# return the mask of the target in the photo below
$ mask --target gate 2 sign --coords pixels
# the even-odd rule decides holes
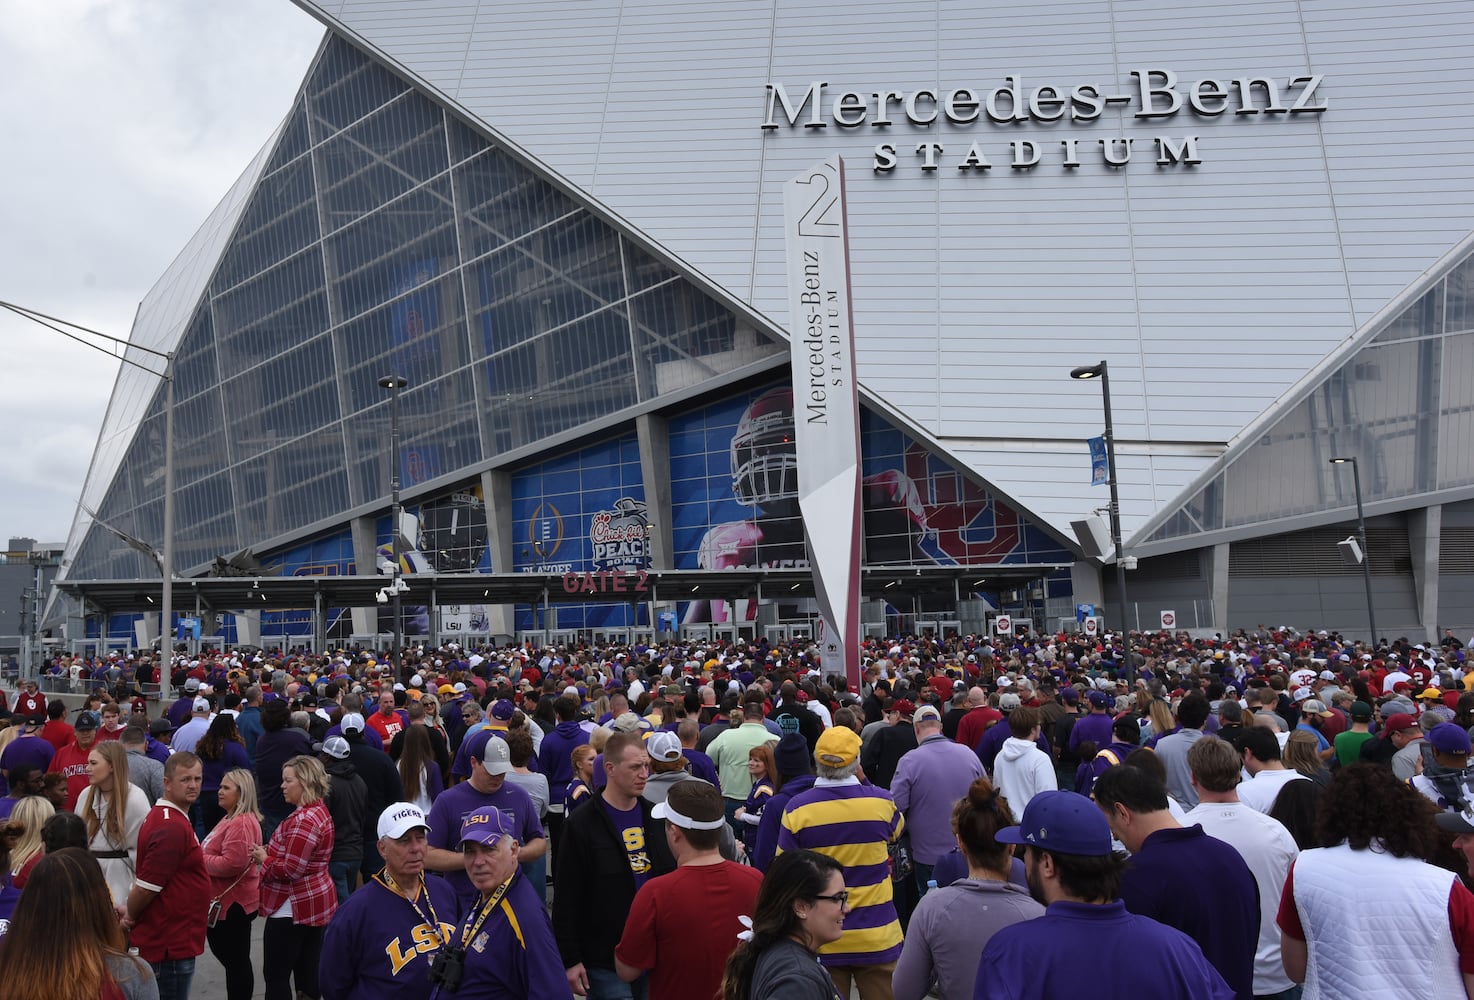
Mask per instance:
[[[630,573],[603,570],[594,572],[574,573],[566,573],[562,575],[562,585],[565,592],[571,594],[583,593],[592,594],[645,593],[648,591],[648,575],[646,571]]]

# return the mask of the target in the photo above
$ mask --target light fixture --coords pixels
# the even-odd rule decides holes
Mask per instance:
[[[150,595],[146,595],[147,602],[151,605],[155,604],[154,598]]]
[[[1077,380],[1101,379],[1104,422],[1104,439],[1108,475],[1107,480],[1110,498],[1109,517],[1111,539],[1114,549],[1115,571],[1119,604],[1119,632],[1123,639],[1123,645],[1129,645],[1128,603],[1125,574],[1128,564],[1124,552],[1120,515],[1121,511],[1108,368],[1108,363],[1104,359],[1097,364],[1077,367],[1070,371],[1070,378]],[[1124,656],[1124,672],[1127,683],[1131,684],[1135,678],[1135,665],[1131,655]]]
[[[894,580],[889,583],[885,585],[884,589],[889,589],[899,584],[900,580]]]
[[[798,590],[801,585],[802,584],[796,583],[790,587],[790,591]]]
[[[1329,463],[1336,466],[1348,464],[1352,467],[1357,514],[1359,547],[1361,551],[1360,560],[1363,572],[1371,646],[1375,650],[1377,643],[1373,597],[1369,563],[1370,555],[1367,540],[1363,500],[1357,459],[1352,456],[1339,456],[1329,459]]]

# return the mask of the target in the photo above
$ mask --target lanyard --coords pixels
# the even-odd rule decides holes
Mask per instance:
[[[423,875],[419,877],[420,894],[425,900],[430,912],[428,918],[419,906],[417,900],[405,895],[389,875],[386,867],[375,877],[383,886],[402,898],[412,907],[422,922],[428,923],[439,947],[449,943],[441,937],[441,927]]]
[[[497,887],[480,909],[479,915],[473,910],[462,930],[462,935],[460,945],[463,949],[477,936],[487,918],[500,902],[519,872],[514,871],[512,876],[506,881]],[[471,924],[474,918],[474,926]]]

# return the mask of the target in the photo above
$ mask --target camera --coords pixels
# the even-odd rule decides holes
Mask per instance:
[[[457,992],[463,978],[465,954],[464,948],[448,944],[437,951],[432,961],[429,974],[430,981],[447,992]]]

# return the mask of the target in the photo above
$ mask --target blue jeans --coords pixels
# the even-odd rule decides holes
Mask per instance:
[[[160,1000],[188,1000],[191,984],[195,969],[195,958],[168,960],[150,964],[156,978]]]
[[[348,898],[352,891],[354,878],[360,867],[361,861],[329,862],[329,872],[336,889],[339,905],[343,904]]]
[[[913,871],[918,900],[928,892],[928,883],[932,878],[934,866],[913,861]]]
[[[587,1000],[647,1000],[647,977],[643,976],[631,984],[622,981],[614,970],[585,965],[589,986]]]
[[[1295,985],[1287,990],[1272,994],[1264,994],[1256,995],[1256,1000],[1301,1000],[1304,988],[1303,985]]]
[[[521,867],[523,873],[540,898],[546,903],[546,891],[548,868],[548,856],[545,854],[534,861],[529,863],[524,863]]]

